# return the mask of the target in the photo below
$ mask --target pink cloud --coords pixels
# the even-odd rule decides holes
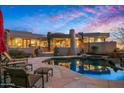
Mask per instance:
[[[120,5],[119,8],[120,10],[124,11],[124,6],[122,5]]]
[[[64,14],[59,14],[57,15],[52,17],[51,19],[53,20],[57,20],[63,18],[64,18]]]
[[[84,31],[93,32],[108,32],[115,28],[116,27],[121,23],[124,21],[122,20],[124,17],[122,16],[117,16],[111,19],[106,18],[106,20],[102,20],[95,23],[92,23],[87,25],[82,28]],[[77,30],[81,31],[81,27],[80,29]]]
[[[69,19],[72,18],[84,16],[82,17],[89,17],[88,14],[82,12],[78,10],[71,8],[71,11],[73,11],[73,13],[64,13],[56,15],[50,18],[51,21],[55,21],[65,18]],[[69,18],[68,18],[68,17],[69,17]]]
[[[98,16],[101,14],[94,9],[87,7],[85,7],[85,10]]]
[[[78,16],[88,17],[88,15],[82,12],[76,11],[78,12],[70,14],[67,16],[74,17],[80,17]]]
[[[99,6],[99,10],[102,12],[107,12],[107,10],[103,7],[105,6]]]
[[[117,11],[117,9],[112,5],[110,5],[107,7],[113,11]]]
[[[89,17],[88,14],[84,13],[83,12],[73,8],[72,8],[69,10],[75,12],[73,13],[68,15],[68,16],[75,17],[81,16],[88,17]]]

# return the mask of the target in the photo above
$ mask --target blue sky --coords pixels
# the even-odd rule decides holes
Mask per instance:
[[[8,6],[4,5],[6,6],[1,6],[4,18],[4,27],[8,29],[20,31],[27,31],[39,34],[45,34],[48,32],[55,32],[68,33],[69,31],[69,29],[74,28],[78,34],[78,32],[111,32],[115,31],[112,29],[116,29],[120,24],[124,22],[124,6],[112,6],[114,5],[106,6],[87,6],[79,5],[81,6],[67,5],[61,5],[55,6],[53,5],[49,6],[45,5],[37,6]]]

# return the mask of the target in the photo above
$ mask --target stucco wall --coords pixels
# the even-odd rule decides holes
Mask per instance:
[[[70,48],[59,48],[60,54],[61,55],[71,55]],[[80,52],[81,50],[82,49],[76,48],[76,54]]]
[[[94,46],[98,47],[97,51],[95,52],[98,54],[103,54],[112,53],[116,48],[116,42],[95,42],[97,43],[92,43],[88,44],[90,43],[85,43],[85,47],[84,51],[87,53],[88,52],[92,52],[92,46]],[[70,52],[70,48],[60,48],[59,51],[60,51],[60,55],[66,55],[70,54],[69,50]],[[76,48],[76,54],[80,52],[81,50],[82,49]]]
[[[98,48],[96,52],[97,54],[101,54],[112,53],[116,48],[116,42],[97,42],[95,43],[86,43],[85,46],[85,51],[88,52],[92,52],[92,47],[95,46]],[[88,48],[89,48],[89,49],[88,50]]]
[[[98,54],[104,54],[111,53],[115,50],[113,49],[116,49],[116,42],[98,42],[94,43],[85,43],[85,47],[84,51],[86,52],[90,51],[88,52],[92,52],[92,46],[94,46],[98,47],[98,48],[96,52]],[[59,47],[60,55],[71,55],[70,48],[60,48]],[[23,51],[27,53],[32,53],[32,48],[13,48],[16,49]],[[47,46],[46,48],[41,48],[42,50],[42,52],[47,52],[48,50]],[[82,49],[76,48],[76,54],[80,52],[81,50]]]

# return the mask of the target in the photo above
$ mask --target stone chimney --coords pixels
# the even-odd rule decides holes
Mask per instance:
[[[71,55],[76,55],[76,47],[75,34],[75,30],[74,29],[70,29],[70,49]]]
[[[49,53],[51,50],[51,34],[53,33],[49,32],[48,31],[47,36],[48,48]]]

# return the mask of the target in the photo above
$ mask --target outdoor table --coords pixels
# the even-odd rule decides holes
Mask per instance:
[[[49,75],[53,76],[53,68],[49,67],[41,67],[37,69],[34,71],[34,74],[40,74],[42,78],[42,86],[44,89],[44,76],[45,74],[47,79],[46,80],[48,83],[48,75],[51,74]]]

